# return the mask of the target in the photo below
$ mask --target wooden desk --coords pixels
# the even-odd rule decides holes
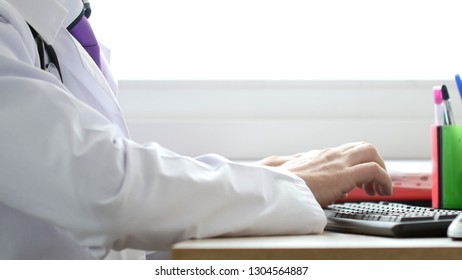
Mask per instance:
[[[274,259],[287,260],[293,259],[326,260],[346,259],[361,260],[377,259],[382,260],[405,259],[409,260],[416,259],[430,259],[434,260],[441,259],[447,260],[452,259],[462,259],[462,241],[454,241],[449,238],[402,238],[402,239],[327,232],[320,235],[263,237],[229,238],[222,238],[184,241],[173,246],[172,253],[172,259],[216,259],[220,260],[227,259],[237,260],[242,259],[260,260],[258,259],[270,260]]]

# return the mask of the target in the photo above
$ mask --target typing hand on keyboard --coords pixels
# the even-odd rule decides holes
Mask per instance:
[[[361,141],[356,143],[348,143],[338,147],[319,150],[315,150],[290,156],[275,156],[264,159],[260,162],[261,164],[280,168],[289,171],[304,180],[314,195],[319,204],[323,207],[327,206],[337,200],[344,197],[353,189],[359,185],[368,195],[390,195],[392,192],[392,184],[391,179],[386,170],[384,162],[373,145]]]
[[[341,232],[375,235],[398,237],[415,237],[446,236],[447,229],[452,220],[454,220],[461,211],[457,210],[436,209],[427,207],[415,206],[400,203],[380,202],[362,202],[357,203],[333,204],[324,209],[326,215],[328,219],[326,230]]]

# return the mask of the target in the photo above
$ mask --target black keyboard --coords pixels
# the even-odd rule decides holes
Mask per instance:
[[[324,209],[328,221],[326,230],[339,232],[350,233],[396,237],[438,237],[447,236],[447,228],[452,221],[462,211],[456,210],[437,209],[391,202],[359,202],[353,203],[333,204]]]

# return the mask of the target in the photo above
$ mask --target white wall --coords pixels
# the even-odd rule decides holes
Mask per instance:
[[[461,22],[460,0],[331,0],[327,1],[307,0],[150,0],[114,1],[93,0],[91,21],[100,40],[111,47],[114,73],[120,78],[120,99],[134,138],[140,141],[156,141],[178,152],[191,155],[213,152],[237,159],[258,158],[272,154],[285,154],[337,145],[351,141],[365,140],[375,144],[385,158],[428,159],[430,154],[429,128],[433,121],[432,86],[444,83],[448,85],[453,98],[456,120],[462,120],[460,100],[452,80],[455,74],[462,71],[462,41],[459,37]]]
[[[118,77],[125,80],[338,80],[451,79],[462,67],[462,41],[459,36],[461,24],[460,0],[454,0],[241,0],[127,0],[93,0],[91,21],[98,39],[113,49],[112,65]]]
[[[154,141],[180,153],[193,156],[205,153],[217,153],[233,159],[254,159],[273,154],[289,154],[307,150],[334,146],[351,141],[368,141],[376,145],[385,159],[430,159],[430,146],[429,129],[433,122],[433,107],[432,86],[446,83],[452,97],[456,120],[462,120],[462,106],[453,81],[440,81],[416,80],[414,81],[121,81],[119,96],[120,103],[126,115],[133,138],[139,142]]]

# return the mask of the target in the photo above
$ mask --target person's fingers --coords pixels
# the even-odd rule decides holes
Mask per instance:
[[[259,164],[263,165],[276,167],[281,165],[293,158],[290,156],[270,156],[259,161]]]
[[[361,186],[362,190],[368,194],[369,195],[375,195],[377,193],[374,185],[374,182],[372,182],[365,184],[361,184]]]
[[[377,193],[381,195],[391,195],[392,191],[392,184],[391,179],[386,170],[382,168],[379,164],[372,162],[367,162],[369,163],[364,163],[353,166],[349,170],[351,178],[354,182],[352,183],[358,186],[362,185],[365,192],[372,195]]]
[[[337,147],[340,151],[345,152],[346,152],[351,149],[357,147],[357,146],[365,143],[366,142],[349,142],[351,143],[346,143],[341,145]]]
[[[382,195],[391,195],[393,191],[393,188],[391,183],[390,182],[390,186],[380,185],[378,185],[378,193]]]
[[[381,185],[375,182],[371,182],[366,184],[361,184],[360,187],[369,195],[373,195],[377,194],[382,195],[390,195],[390,193],[388,193],[388,187],[386,186]]]
[[[363,165],[362,168],[356,168],[361,174],[362,178],[354,177],[362,181],[360,185],[365,192],[370,195],[380,194],[381,195],[389,195],[391,192],[391,182],[389,178],[388,174],[386,174],[386,168],[385,164],[383,160],[379,155],[375,147],[368,143],[364,142],[355,142],[357,143],[352,143],[342,146],[346,149],[344,153],[348,154],[348,159],[350,164],[354,166],[359,165]],[[383,170],[377,169],[377,171],[372,171],[372,173],[368,173],[364,174],[362,170],[365,166],[368,169],[375,169],[372,167],[374,163],[378,164]],[[380,183],[379,179],[375,179],[371,181],[371,177],[367,177],[369,176],[378,176],[373,174],[378,174],[383,180],[390,181],[390,184],[386,183],[387,184]]]
[[[348,154],[348,161],[351,166],[369,162],[373,162],[377,163],[381,167],[386,170],[385,163],[378,153],[374,146],[368,143],[359,143],[344,152]]]

